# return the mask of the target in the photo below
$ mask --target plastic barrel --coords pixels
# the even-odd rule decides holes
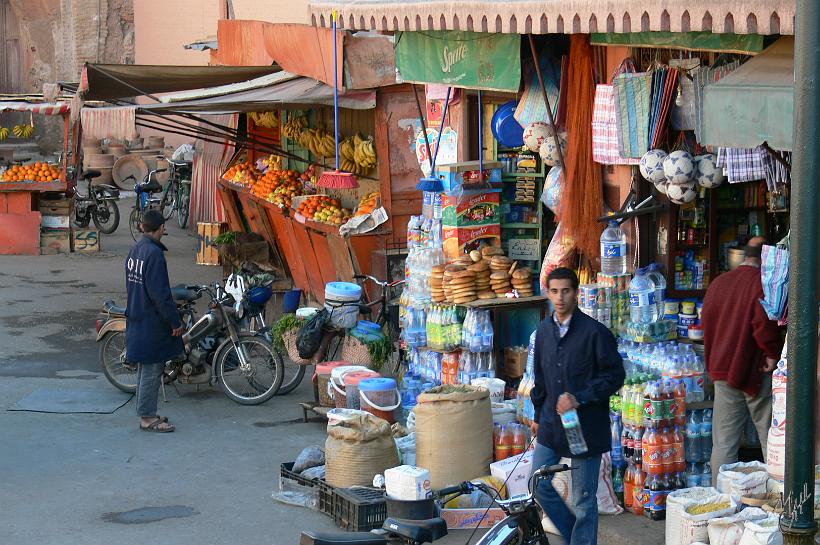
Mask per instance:
[[[401,402],[396,381],[391,378],[369,378],[360,382],[359,387],[359,393],[361,401],[361,410],[364,410],[391,423],[395,422],[395,411],[401,406]]]
[[[364,379],[377,378],[381,376],[380,374],[374,371],[356,371],[358,372],[347,373],[343,375],[342,380],[344,384],[347,401],[347,408],[352,409],[360,410],[361,406],[359,392],[359,385]]]
[[[347,282],[331,282],[326,284],[325,291],[325,307],[331,315],[331,324],[338,328],[350,329],[356,326],[359,311],[358,304],[361,299],[362,290],[360,286],[356,284]]]
[[[338,367],[344,366],[348,366],[350,362],[338,361],[333,362],[325,362],[321,363],[316,366],[317,380],[318,400],[321,406],[330,407],[335,407],[334,399],[329,390],[329,383],[332,370]]]

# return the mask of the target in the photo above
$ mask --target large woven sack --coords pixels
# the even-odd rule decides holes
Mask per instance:
[[[493,424],[490,398],[487,389],[463,385],[455,387],[446,385],[434,388],[420,395],[415,410],[417,465],[430,471],[431,487],[439,488],[478,478],[488,474],[493,455],[492,434]]]
[[[353,365],[363,365],[371,369],[373,363],[367,345],[351,335],[347,335],[345,338],[342,349],[341,360],[349,362]]]
[[[326,469],[326,481],[335,487],[372,486],[373,479],[376,474],[383,474],[385,470],[399,465],[399,455],[391,433],[391,428],[388,422],[367,412],[350,409],[336,409],[329,411],[328,418],[327,438],[325,447]]]

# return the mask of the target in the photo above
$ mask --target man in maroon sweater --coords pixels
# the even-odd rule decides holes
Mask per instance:
[[[772,412],[771,397],[771,373],[779,359],[783,344],[781,332],[776,322],[769,320],[760,302],[763,297],[760,268],[763,238],[755,237],[747,244],[744,262],[734,270],[720,275],[710,284],[705,297],[702,315],[707,372],[715,385],[713,424],[712,476],[715,483],[721,465],[736,462],[747,411],[751,416],[758,433],[764,456]]]

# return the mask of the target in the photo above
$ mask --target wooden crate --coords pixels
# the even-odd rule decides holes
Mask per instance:
[[[198,250],[196,259],[196,263],[200,265],[220,265],[220,258],[216,247],[212,245],[214,240],[221,234],[228,230],[228,225],[224,223],[199,222],[197,226],[198,238]]]
[[[71,241],[69,231],[65,230],[66,231],[43,231],[40,236],[40,240],[41,254],[46,255],[52,255],[58,253],[69,253]]]
[[[58,199],[52,200],[40,199],[38,206],[40,213],[44,216],[66,216],[70,215],[71,207],[71,199]]]
[[[72,251],[82,253],[94,253],[100,251],[100,233],[98,229],[73,229],[71,239]]]

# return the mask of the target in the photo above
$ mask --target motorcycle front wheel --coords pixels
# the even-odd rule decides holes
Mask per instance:
[[[126,336],[125,331],[109,331],[103,338],[100,345],[99,358],[104,374],[111,384],[123,391],[129,393],[135,393],[137,385],[137,365],[128,363],[126,359]]]
[[[221,350],[214,364],[216,368],[218,380],[225,395],[237,403],[245,405],[257,405],[265,402],[275,395],[281,386],[283,378],[283,367],[275,355],[270,343],[256,336],[243,334],[236,343],[229,342],[227,346]],[[244,353],[248,365],[245,369],[240,363],[239,350]]]
[[[120,213],[116,201],[112,200],[102,200],[92,212],[92,218],[95,225],[103,234],[111,234],[115,232],[119,225],[120,219]]]
[[[129,226],[132,237],[134,241],[137,241],[141,233],[140,231],[141,213],[139,209],[135,207],[132,211],[129,217]]]

